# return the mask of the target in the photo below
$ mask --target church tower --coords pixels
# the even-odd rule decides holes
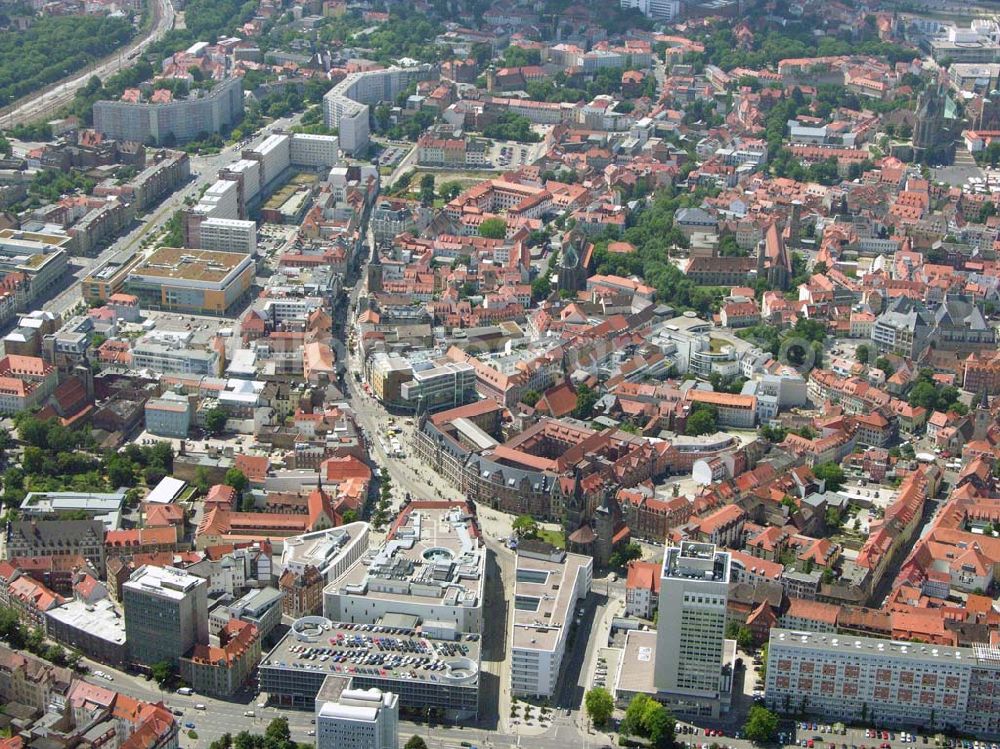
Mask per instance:
[[[558,273],[558,289],[562,291],[577,292],[585,289],[587,276],[584,258],[586,249],[586,238],[581,232],[569,232],[566,238],[562,249]]]
[[[985,389],[980,392],[979,401],[973,416],[973,440],[982,440],[986,438],[990,427],[994,421],[989,405],[989,398]]]
[[[366,271],[366,279],[367,291],[370,293],[380,293],[383,289],[383,269],[381,264],[379,252],[377,247],[373,246],[371,256]]]

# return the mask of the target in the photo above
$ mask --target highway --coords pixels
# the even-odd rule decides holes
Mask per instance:
[[[115,52],[93,65],[22,99],[0,110],[0,122],[4,128],[11,128],[16,125],[49,119],[73,99],[78,89],[82,88],[92,76],[97,76],[103,80],[115,73],[134,64],[143,50],[160,39],[173,27],[175,14],[170,0],[152,0],[154,14],[153,25],[146,36]]]

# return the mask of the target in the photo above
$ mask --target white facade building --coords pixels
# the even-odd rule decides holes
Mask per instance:
[[[264,186],[268,185],[288,168],[291,162],[290,156],[291,142],[289,135],[279,134],[272,134],[252,150],[245,153],[246,158],[257,160],[261,162],[261,181]]]
[[[323,100],[325,124],[329,127],[338,129],[341,148],[347,153],[353,155],[367,148],[369,141],[369,106],[384,101],[393,101],[410,83],[429,78],[432,72],[431,65],[419,65],[407,68],[395,67],[386,69],[352,73],[338,83],[325,95]]]
[[[349,680],[339,680],[348,682],[336,701],[327,701],[318,706],[316,714],[316,749],[398,749],[398,697],[391,692],[385,692],[375,688],[366,689],[351,689]]]
[[[256,256],[257,244],[256,222],[234,219],[210,218],[200,223],[200,248],[219,251],[247,253],[252,256]]]
[[[676,18],[680,15],[680,0],[620,0],[620,6],[624,9],[634,9],[638,10],[645,16],[654,20],[670,21]]]
[[[313,566],[321,572],[327,582],[332,582],[342,575],[359,560],[369,547],[369,523],[358,521],[334,528],[285,539],[282,550],[281,565],[283,569],[290,570],[299,575],[303,574],[307,566]]]
[[[443,507],[437,502],[414,501],[405,507],[384,545],[365,554],[324,589],[324,615],[331,620],[350,623],[375,624],[385,615],[398,614],[417,617],[425,630],[457,633],[482,632],[484,574],[486,555],[477,529],[465,503],[455,502]]]
[[[774,628],[770,632],[765,697],[768,708],[781,712],[822,716],[824,721],[849,720],[889,727],[953,730],[982,739],[1000,739],[1000,649],[991,645],[959,647],[887,640],[834,633],[803,632]]]
[[[340,147],[338,136],[296,133],[291,135],[290,152],[291,163],[297,166],[321,169],[328,169],[340,163],[339,151]]]
[[[549,698],[556,694],[559,675],[576,604],[589,594],[592,582],[593,558],[558,551],[554,554],[531,551],[521,548],[517,552],[514,614],[511,649],[511,691],[513,695]]]

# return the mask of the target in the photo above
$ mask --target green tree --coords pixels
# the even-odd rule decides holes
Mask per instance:
[[[144,480],[148,486],[153,487],[165,478],[167,474],[166,470],[163,466],[157,465],[151,465],[144,468],[143,475]]]
[[[864,344],[857,346],[855,352],[855,356],[857,361],[862,364],[866,364],[869,362],[870,354],[870,350],[868,346]]]
[[[296,744],[291,738],[288,721],[286,717],[280,717],[272,720],[265,731],[264,740],[264,749],[296,749]]]
[[[531,292],[532,300],[536,302],[542,301],[550,296],[551,292],[551,283],[547,274],[541,274],[532,281],[531,288]]]
[[[676,721],[666,708],[647,695],[639,694],[631,700],[626,710],[626,714],[621,724],[620,728],[622,735],[638,735],[648,738],[654,747],[658,749],[666,749],[672,745],[674,740]]]
[[[427,745],[423,738],[417,735],[412,735],[407,741],[404,746],[404,749],[427,749]]]
[[[117,487],[131,487],[135,485],[135,465],[130,461],[116,453],[105,465],[105,470],[111,485]]]
[[[432,206],[434,199],[434,195],[435,179],[433,174],[427,173],[422,176],[420,182],[420,199],[422,204],[426,207]]]
[[[175,670],[173,665],[168,661],[163,660],[155,663],[150,666],[150,672],[154,680],[162,687],[167,687],[173,679],[175,675]]]
[[[248,484],[248,480],[245,474],[239,469],[234,467],[227,470],[223,483],[227,486],[229,486],[236,490],[237,494],[242,495]]]
[[[620,730],[623,735],[637,735],[644,734],[643,718],[648,704],[653,701],[647,694],[638,694],[629,701],[625,716],[620,725]]]
[[[828,491],[837,491],[844,485],[846,478],[843,469],[835,462],[829,461],[813,466],[813,475],[817,478],[826,482],[825,486]]]
[[[602,726],[606,725],[611,716],[614,707],[613,700],[610,694],[605,688],[597,687],[588,691],[585,696],[585,705],[588,716],[593,722],[595,726]]]
[[[507,229],[505,220],[498,217],[491,217],[486,219],[480,224],[479,233],[483,238],[501,239],[505,238]]]
[[[203,494],[207,493],[211,485],[208,471],[206,467],[202,466],[198,466],[196,469],[194,479],[194,483],[200,493]]]
[[[223,408],[216,406],[207,411],[205,415],[205,427],[208,432],[213,435],[221,434],[224,431],[227,419],[227,413]]]
[[[530,407],[534,407],[540,399],[540,394],[534,390],[529,390],[524,393],[521,398],[521,402]]]
[[[772,741],[777,733],[779,720],[777,715],[760,705],[755,705],[750,708],[743,728],[743,732],[746,738],[755,743],[763,744]]]
[[[731,234],[725,234],[720,240],[718,250],[720,255],[726,257],[733,257],[746,256],[748,253],[737,245],[735,236]]]
[[[609,566],[613,568],[624,568],[633,560],[641,559],[642,555],[642,547],[638,544],[633,542],[628,544],[624,547],[612,553],[609,559]]]
[[[726,627],[726,638],[736,640],[738,647],[744,651],[748,651],[752,649],[754,644],[752,631],[745,625],[743,625],[736,621],[729,621]]]
[[[685,428],[685,435],[690,436],[696,436],[713,433],[717,431],[717,410],[712,406],[705,404],[695,403],[686,421]]]
[[[895,372],[894,368],[887,357],[879,356],[874,363],[875,368],[882,370],[888,379]]]
[[[529,515],[520,515],[512,522],[512,530],[519,536],[523,538],[533,538],[537,536],[538,530],[538,525],[534,518]]]
[[[594,390],[585,384],[581,384],[576,391],[576,404],[573,412],[573,416],[578,419],[585,420],[589,419],[593,413],[594,407],[599,398],[599,394]]]
[[[461,183],[454,181],[441,183],[438,188],[438,193],[440,197],[446,201],[450,201],[462,193],[462,187]]]
[[[762,425],[759,430],[762,437],[775,444],[780,443],[784,440],[787,435],[787,430],[784,428],[779,426],[775,427],[770,425]]]
[[[643,717],[643,727],[653,746],[657,749],[668,749],[673,745],[676,725],[676,721],[666,708],[654,700],[645,709]]]

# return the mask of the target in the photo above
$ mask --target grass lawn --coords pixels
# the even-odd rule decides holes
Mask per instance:
[[[545,541],[555,547],[561,549],[565,548],[564,536],[561,531],[545,529],[539,529],[538,534],[539,539]]]

